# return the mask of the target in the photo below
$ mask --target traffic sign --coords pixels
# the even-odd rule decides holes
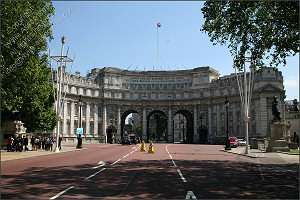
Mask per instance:
[[[77,128],[77,134],[83,134],[83,128]]]

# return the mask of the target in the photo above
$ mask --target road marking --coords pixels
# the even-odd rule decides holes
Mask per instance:
[[[130,183],[137,172],[136,170],[132,175],[130,179],[125,187],[122,192],[121,194],[122,196],[127,189]]]
[[[112,165],[113,165],[119,162],[121,159],[118,159],[118,160],[111,164]]]
[[[100,170],[86,178],[84,179],[87,180],[92,177],[101,172],[105,170],[107,168],[104,168]]]
[[[131,149],[136,149],[138,147],[134,147]]]
[[[134,153],[134,152],[133,150],[130,154]]]
[[[184,183],[185,181],[186,183],[186,180],[179,169],[177,169],[177,173],[178,172],[180,176]]]
[[[172,161],[174,166],[177,167],[177,166],[174,161],[173,159]]]
[[[264,181],[264,178],[262,172],[261,166],[256,153],[254,154],[256,154],[256,158],[259,166],[260,173],[262,181]]]
[[[167,148],[170,144],[166,146],[166,150],[169,155],[169,157],[170,157],[172,162],[175,167],[177,167],[177,172],[178,172],[180,176],[184,183],[185,181],[186,183],[186,180],[183,175],[174,161],[170,153]]]
[[[60,196],[64,193],[71,189],[75,187],[76,186],[72,186],[68,188],[54,196],[50,198],[50,200],[55,199]]]
[[[96,169],[101,167],[107,164],[108,163],[106,163],[103,161],[99,161],[98,164],[98,166],[92,167],[92,168]]]
[[[192,198],[191,197],[193,198],[191,199],[197,200],[197,199],[193,192],[192,191],[188,191],[185,199],[187,200]]]
[[[124,156],[122,157],[124,158],[130,155],[131,154],[128,154]]]

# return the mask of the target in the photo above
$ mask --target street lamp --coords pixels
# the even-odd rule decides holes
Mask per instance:
[[[229,137],[228,132],[228,128],[229,130],[228,126],[229,122],[228,124],[228,114],[229,100],[228,101],[227,96],[225,101],[226,115],[226,140],[225,145],[226,143],[225,150],[231,150]]]
[[[81,128],[82,124],[81,126],[81,112],[83,103],[81,99],[81,94],[78,101],[79,109],[79,123],[78,127]],[[77,142],[78,142],[76,148],[82,148],[82,138],[80,133],[78,133]]]

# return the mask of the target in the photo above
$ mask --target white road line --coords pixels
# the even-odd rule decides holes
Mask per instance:
[[[92,177],[101,172],[105,170],[107,168],[104,168],[100,170],[86,178],[84,179],[87,180]]]
[[[259,166],[260,173],[262,181],[264,181],[264,178],[262,173],[261,166],[256,153],[254,154],[256,154],[256,158]]]
[[[71,189],[75,187],[76,186],[72,186],[68,188],[54,196],[50,198],[50,200],[55,199],[60,196],[64,193]]]
[[[101,167],[105,165],[106,164],[103,164],[95,167],[91,167],[95,169],[96,169]]]
[[[166,146],[166,150],[169,155],[169,157],[170,157],[172,162],[175,167],[177,167],[177,172],[178,172],[180,176],[184,183],[185,181],[186,183],[186,180],[181,172],[178,168],[178,167],[174,161],[170,153],[167,148],[170,144]]]
[[[133,150],[130,154],[134,153],[134,152]]]
[[[118,159],[118,160],[111,164],[112,165],[113,165],[119,162],[121,159]]]
[[[125,158],[130,155],[128,154],[122,157]]]
[[[186,180],[179,169],[177,169],[177,173],[178,172],[180,176],[184,183],[185,181],[186,183]]]
[[[136,170],[133,174],[125,187],[122,192],[121,195],[124,194],[124,193],[127,189],[131,181],[137,172]]]
[[[177,167],[177,166],[174,161],[173,159],[172,161],[174,166]]]

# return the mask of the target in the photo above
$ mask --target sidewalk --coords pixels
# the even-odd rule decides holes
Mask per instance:
[[[262,151],[258,149],[250,149],[250,154],[245,154],[246,147],[239,147],[237,148],[231,148],[231,150],[220,149],[220,151],[236,154],[249,157],[252,158],[257,158],[266,160],[274,162],[280,164],[287,164],[298,163],[299,165],[299,155],[288,154],[283,152],[270,152]]]
[[[83,150],[81,149],[76,149],[76,147],[71,145],[65,146],[63,145],[61,150],[59,151],[61,152],[48,151],[40,149],[36,151],[32,151],[30,146],[29,149],[31,150],[24,152],[25,151],[19,152],[8,152],[5,150],[1,150],[1,163],[14,160],[24,159],[33,157],[49,155],[54,154],[67,152],[79,150]],[[55,147],[54,148],[55,150]]]

